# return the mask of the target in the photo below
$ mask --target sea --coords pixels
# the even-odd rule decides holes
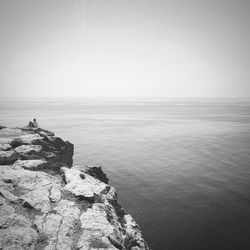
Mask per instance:
[[[101,166],[110,179],[109,183],[116,188],[120,203],[128,213],[132,215],[142,229],[143,235],[152,250],[231,250],[244,250],[250,249],[250,99],[176,99],[156,98],[104,99],[76,98],[74,99],[0,99],[0,125],[15,127],[27,126],[28,122],[36,118],[40,127],[53,131],[58,136],[73,143],[75,147],[74,160],[74,165],[82,165]]]

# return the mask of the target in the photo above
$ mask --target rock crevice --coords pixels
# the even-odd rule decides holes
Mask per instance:
[[[100,167],[78,166],[72,166],[74,147],[72,143],[65,141],[45,129],[9,128],[1,126],[0,133],[0,249],[37,249],[53,250],[117,249],[140,250],[149,249],[143,237],[139,227],[130,215],[126,214],[123,208],[119,205],[115,189],[108,184],[108,178]]]

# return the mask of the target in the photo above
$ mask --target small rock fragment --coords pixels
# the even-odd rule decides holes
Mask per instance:
[[[50,191],[50,201],[54,203],[59,202],[60,198],[61,200],[61,196],[60,187],[59,186],[53,185]]]

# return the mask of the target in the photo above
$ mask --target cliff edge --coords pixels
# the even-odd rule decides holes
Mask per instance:
[[[72,166],[72,160],[74,148],[70,142],[64,141],[45,129],[7,128],[0,125],[0,249],[35,249],[60,250],[77,249],[81,250],[94,249],[117,249],[140,250],[149,249],[142,236],[140,228],[130,215],[125,213],[123,209],[118,203],[116,191],[112,186],[108,185],[108,179],[100,167]]]

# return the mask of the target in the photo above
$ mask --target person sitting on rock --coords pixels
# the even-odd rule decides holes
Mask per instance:
[[[30,121],[27,127],[30,128],[34,127],[33,126],[33,123]]]
[[[38,128],[38,124],[35,118],[33,120],[33,128]]]

